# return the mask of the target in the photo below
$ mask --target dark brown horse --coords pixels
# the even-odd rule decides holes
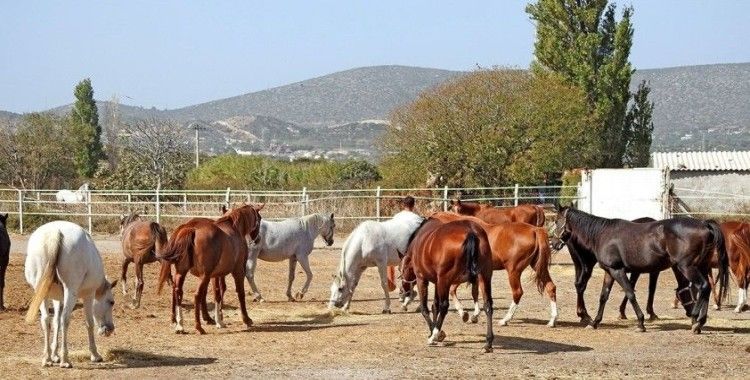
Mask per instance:
[[[166,231],[162,226],[155,222],[143,220],[138,214],[129,214],[121,217],[121,239],[122,251],[124,258],[122,264],[121,276],[122,290],[123,294],[127,295],[128,288],[127,281],[127,273],[129,264],[134,263],[136,275],[136,291],[133,298],[132,308],[139,308],[144,286],[143,273],[143,265],[157,261],[156,255],[167,243],[167,235]],[[168,262],[162,262],[161,271],[169,271],[170,269]]]
[[[729,261],[729,268],[738,287],[738,301],[734,311],[738,313],[741,312],[747,308],[747,291],[750,284],[750,223],[737,221],[727,221],[720,224]],[[712,291],[714,302],[714,308],[718,311],[721,307],[722,300],[717,291],[713,274],[709,271],[708,278]],[[712,269],[720,267],[719,251],[716,248],[711,256],[710,265]],[[652,302],[657,280],[652,275],[649,284],[649,300]],[[672,307],[677,308],[679,304],[679,300],[675,298]],[[625,319],[624,312],[624,306],[621,305],[621,318]],[[631,276],[631,282],[634,286],[637,279],[637,275],[634,280]]]
[[[207,309],[206,302],[207,289],[210,281],[214,278],[215,294],[215,322],[218,327],[223,327],[222,312],[223,294],[226,288],[221,279],[230,273],[234,279],[243,321],[248,328],[253,324],[247,313],[244,289],[244,280],[246,264],[248,254],[246,238],[257,239],[261,218],[258,211],[262,206],[245,205],[230,211],[215,221],[204,218],[192,219],[175,229],[160,258],[164,259],[175,265],[176,271],[174,278],[172,301],[173,322],[176,323],[176,332],[183,332],[181,307],[182,289],[188,271],[200,279],[194,299],[195,319],[195,328],[202,335],[206,331],[201,327],[200,318],[201,311]],[[163,271],[159,284],[160,290],[167,279]]]
[[[604,308],[614,280],[622,287],[638,318],[638,331],[645,331],[643,314],[638,304],[626,272],[650,273],[668,268],[672,268],[678,283],[677,295],[683,303],[687,315],[692,318],[692,331],[699,334],[706,321],[710,289],[707,279],[711,254],[714,248],[719,249],[720,265],[719,276],[720,294],[725,295],[728,278],[728,262],[723,235],[718,223],[688,218],[677,218],[645,223],[634,223],[626,220],[601,218],[575,209],[565,207],[559,209],[555,226],[555,238],[553,243],[558,250],[567,244],[576,269],[576,288],[578,295],[577,312],[582,321],[591,321],[582,298],[594,264],[598,263],[607,273],[602,289],[598,312],[590,326],[596,328],[602,319]]]
[[[476,223],[465,220],[445,223],[433,218],[428,218],[412,236],[405,255],[402,259],[401,268],[404,289],[408,291],[413,283],[417,283],[421,306],[421,312],[427,323],[430,333],[427,345],[435,345],[447,336],[441,329],[449,306],[449,292],[451,286],[467,282],[471,282],[473,295],[476,299],[477,287],[481,290],[484,301],[484,308],[488,322],[486,335],[485,352],[491,352],[494,338],[491,321],[493,312],[491,290],[492,264],[492,254],[484,229]],[[432,319],[427,306],[428,285],[431,281],[435,286],[435,290]]]
[[[530,225],[526,223],[512,223],[490,224],[474,217],[459,215],[454,213],[438,212],[430,216],[434,218],[446,222],[465,219],[475,222],[485,230],[492,252],[492,264],[494,270],[506,270],[510,287],[512,292],[512,301],[504,318],[499,321],[500,325],[505,326],[512,318],[523,294],[521,275],[528,266],[532,266],[534,270],[534,280],[540,293],[544,291],[551,301],[550,308],[551,317],[547,325],[554,328],[557,318],[556,295],[556,287],[549,274],[549,265],[551,253],[547,232],[544,228]],[[457,285],[452,285],[450,293],[459,312],[466,322],[469,313],[464,312],[456,295]],[[478,304],[475,299],[475,311],[472,317],[472,322],[476,322],[479,311]]]
[[[7,268],[9,263],[9,258],[11,242],[6,228],[8,213],[0,215],[0,311],[5,311],[4,298],[5,277]]]
[[[510,222],[517,222],[526,223],[539,227],[544,226],[545,220],[545,216],[543,208],[537,205],[525,204],[509,208],[496,208],[491,205],[472,202],[463,202],[458,199],[451,200],[451,211],[461,215],[474,216],[488,223],[495,224]]]

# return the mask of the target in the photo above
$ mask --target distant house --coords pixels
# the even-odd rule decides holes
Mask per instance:
[[[687,152],[656,152],[651,154],[651,167],[669,170],[669,177],[673,187],[673,192],[683,206],[683,211],[691,213],[708,213],[710,217],[714,214],[743,214],[750,213],[750,151],[691,151]]]

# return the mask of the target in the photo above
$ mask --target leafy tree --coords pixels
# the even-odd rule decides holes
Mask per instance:
[[[598,167],[622,167],[625,151],[631,137],[626,119],[627,107],[630,97],[629,87],[634,70],[629,60],[633,34],[632,19],[633,7],[624,8],[620,21],[615,20],[616,6],[605,0],[539,0],[525,8],[536,25],[535,60],[533,67],[536,71],[551,71],[560,75],[570,83],[580,86],[585,92],[590,112],[597,116],[596,129],[598,139],[595,143],[600,157]]]
[[[381,176],[376,166],[364,160],[352,160],[343,164],[339,171],[338,178],[340,183],[346,187],[361,188],[365,187],[372,183],[380,180]]]
[[[74,144],[75,158],[75,162],[76,168],[79,174],[84,177],[92,177],[96,171],[99,161],[105,157],[101,141],[101,126],[99,125],[98,112],[90,79],[87,78],[78,83],[74,92],[76,99],[69,116],[70,120],[70,135]]]
[[[592,161],[590,134],[586,133],[590,123],[585,95],[579,88],[570,85],[553,75],[532,75],[524,70],[479,70],[421,94],[417,100],[394,113],[382,144],[382,150],[385,157],[381,166],[387,183],[400,186],[423,186],[428,179],[436,186],[448,185],[456,187],[491,186],[515,183],[533,183],[543,180],[546,173],[561,172],[565,167],[586,165]]]
[[[99,176],[102,180],[99,186],[105,188],[130,189],[160,189],[164,187],[173,188],[183,188],[191,163],[191,157],[187,141],[175,136],[180,126],[174,122],[153,119],[137,121],[125,127],[126,136],[121,149],[117,166],[112,173],[100,173]]]
[[[655,104],[647,99],[651,88],[643,80],[639,85],[626,116],[626,124],[629,128],[624,163],[630,167],[644,167],[649,164],[651,143],[654,126],[652,120],[652,115]]]
[[[5,184],[24,189],[56,188],[73,185],[76,174],[72,154],[69,148],[69,142],[64,133],[65,125],[65,120],[50,114],[31,113],[25,116],[14,133],[8,130],[0,131],[0,181]]]

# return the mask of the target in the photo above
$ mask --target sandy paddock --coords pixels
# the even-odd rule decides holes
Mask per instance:
[[[196,335],[192,327],[192,299],[196,284],[192,277],[186,284],[187,335],[175,335],[169,321],[169,294],[155,294],[156,266],[146,267],[146,287],[140,310],[127,308],[129,301],[118,290],[114,315],[116,331],[110,338],[96,337],[105,363],[89,363],[82,309],[76,309],[70,330],[73,369],[41,368],[41,331],[38,323],[29,326],[22,321],[31,290],[23,278],[24,237],[13,236],[11,263],[7,272],[6,306],[11,310],[0,314],[0,370],[3,377],[35,378],[40,375],[74,377],[138,378],[143,377],[313,377],[317,378],[452,377],[658,377],[679,378],[684,377],[747,378],[750,367],[750,312],[733,313],[736,291],[733,287],[728,307],[720,311],[710,310],[708,323],[702,335],[691,334],[685,313],[669,308],[675,285],[671,272],[662,274],[654,307],[661,320],[647,323],[646,333],[635,332],[633,320],[618,321],[616,309],[623,292],[614,290],[599,330],[581,328],[575,315],[574,271],[567,253],[556,254],[550,271],[557,286],[560,317],[557,329],[544,326],[549,316],[548,301],[537,293],[533,284],[525,280],[525,293],[515,318],[506,328],[496,325],[510,303],[506,273],[497,271],[493,279],[495,348],[493,353],[483,354],[484,315],[478,325],[464,324],[454,312],[447,317],[444,329],[448,336],[443,347],[427,347],[427,328],[421,314],[400,311],[394,301],[394,314],[382,315],[381,287],[374,268],[365,272],[349,314],[332,316],[326,308],[331,278],[339,261],[339,248],[345,236],[338,236],[334,249],[317,248],[310,259],[315,278],[304,302],[288,303],[284,294],[287,264],[260,262],[256,278],[267,303],[247,303],[255,325],[246,332],[239,317],[232,281],[225,299],[227,329],[219,330],[209,325],[205,336]],[[95,236],[110,278],[119,277],[120,250],[117,236]],[[597,304],[603,271],[597,269],[589,285],[586,302],[592,315]],[[639,283],[638,296],[645,308],[646,277]],[[299,267],[295,288],[301,286],[305,275]],[[470,292],[462,287],[459,294],[466,300]]]

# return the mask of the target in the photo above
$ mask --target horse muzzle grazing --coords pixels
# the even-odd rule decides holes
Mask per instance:
[[[334,244],[334,240],[331,236],[331,238],[328,238],[324,239],[326,243],[326,246],[330,247],[331,246]]]
[[[112,324],[107,324],[100,326],[98,330],[99,335],[106,337],[108,337],[113,334],[114,330],[114,325]]]

